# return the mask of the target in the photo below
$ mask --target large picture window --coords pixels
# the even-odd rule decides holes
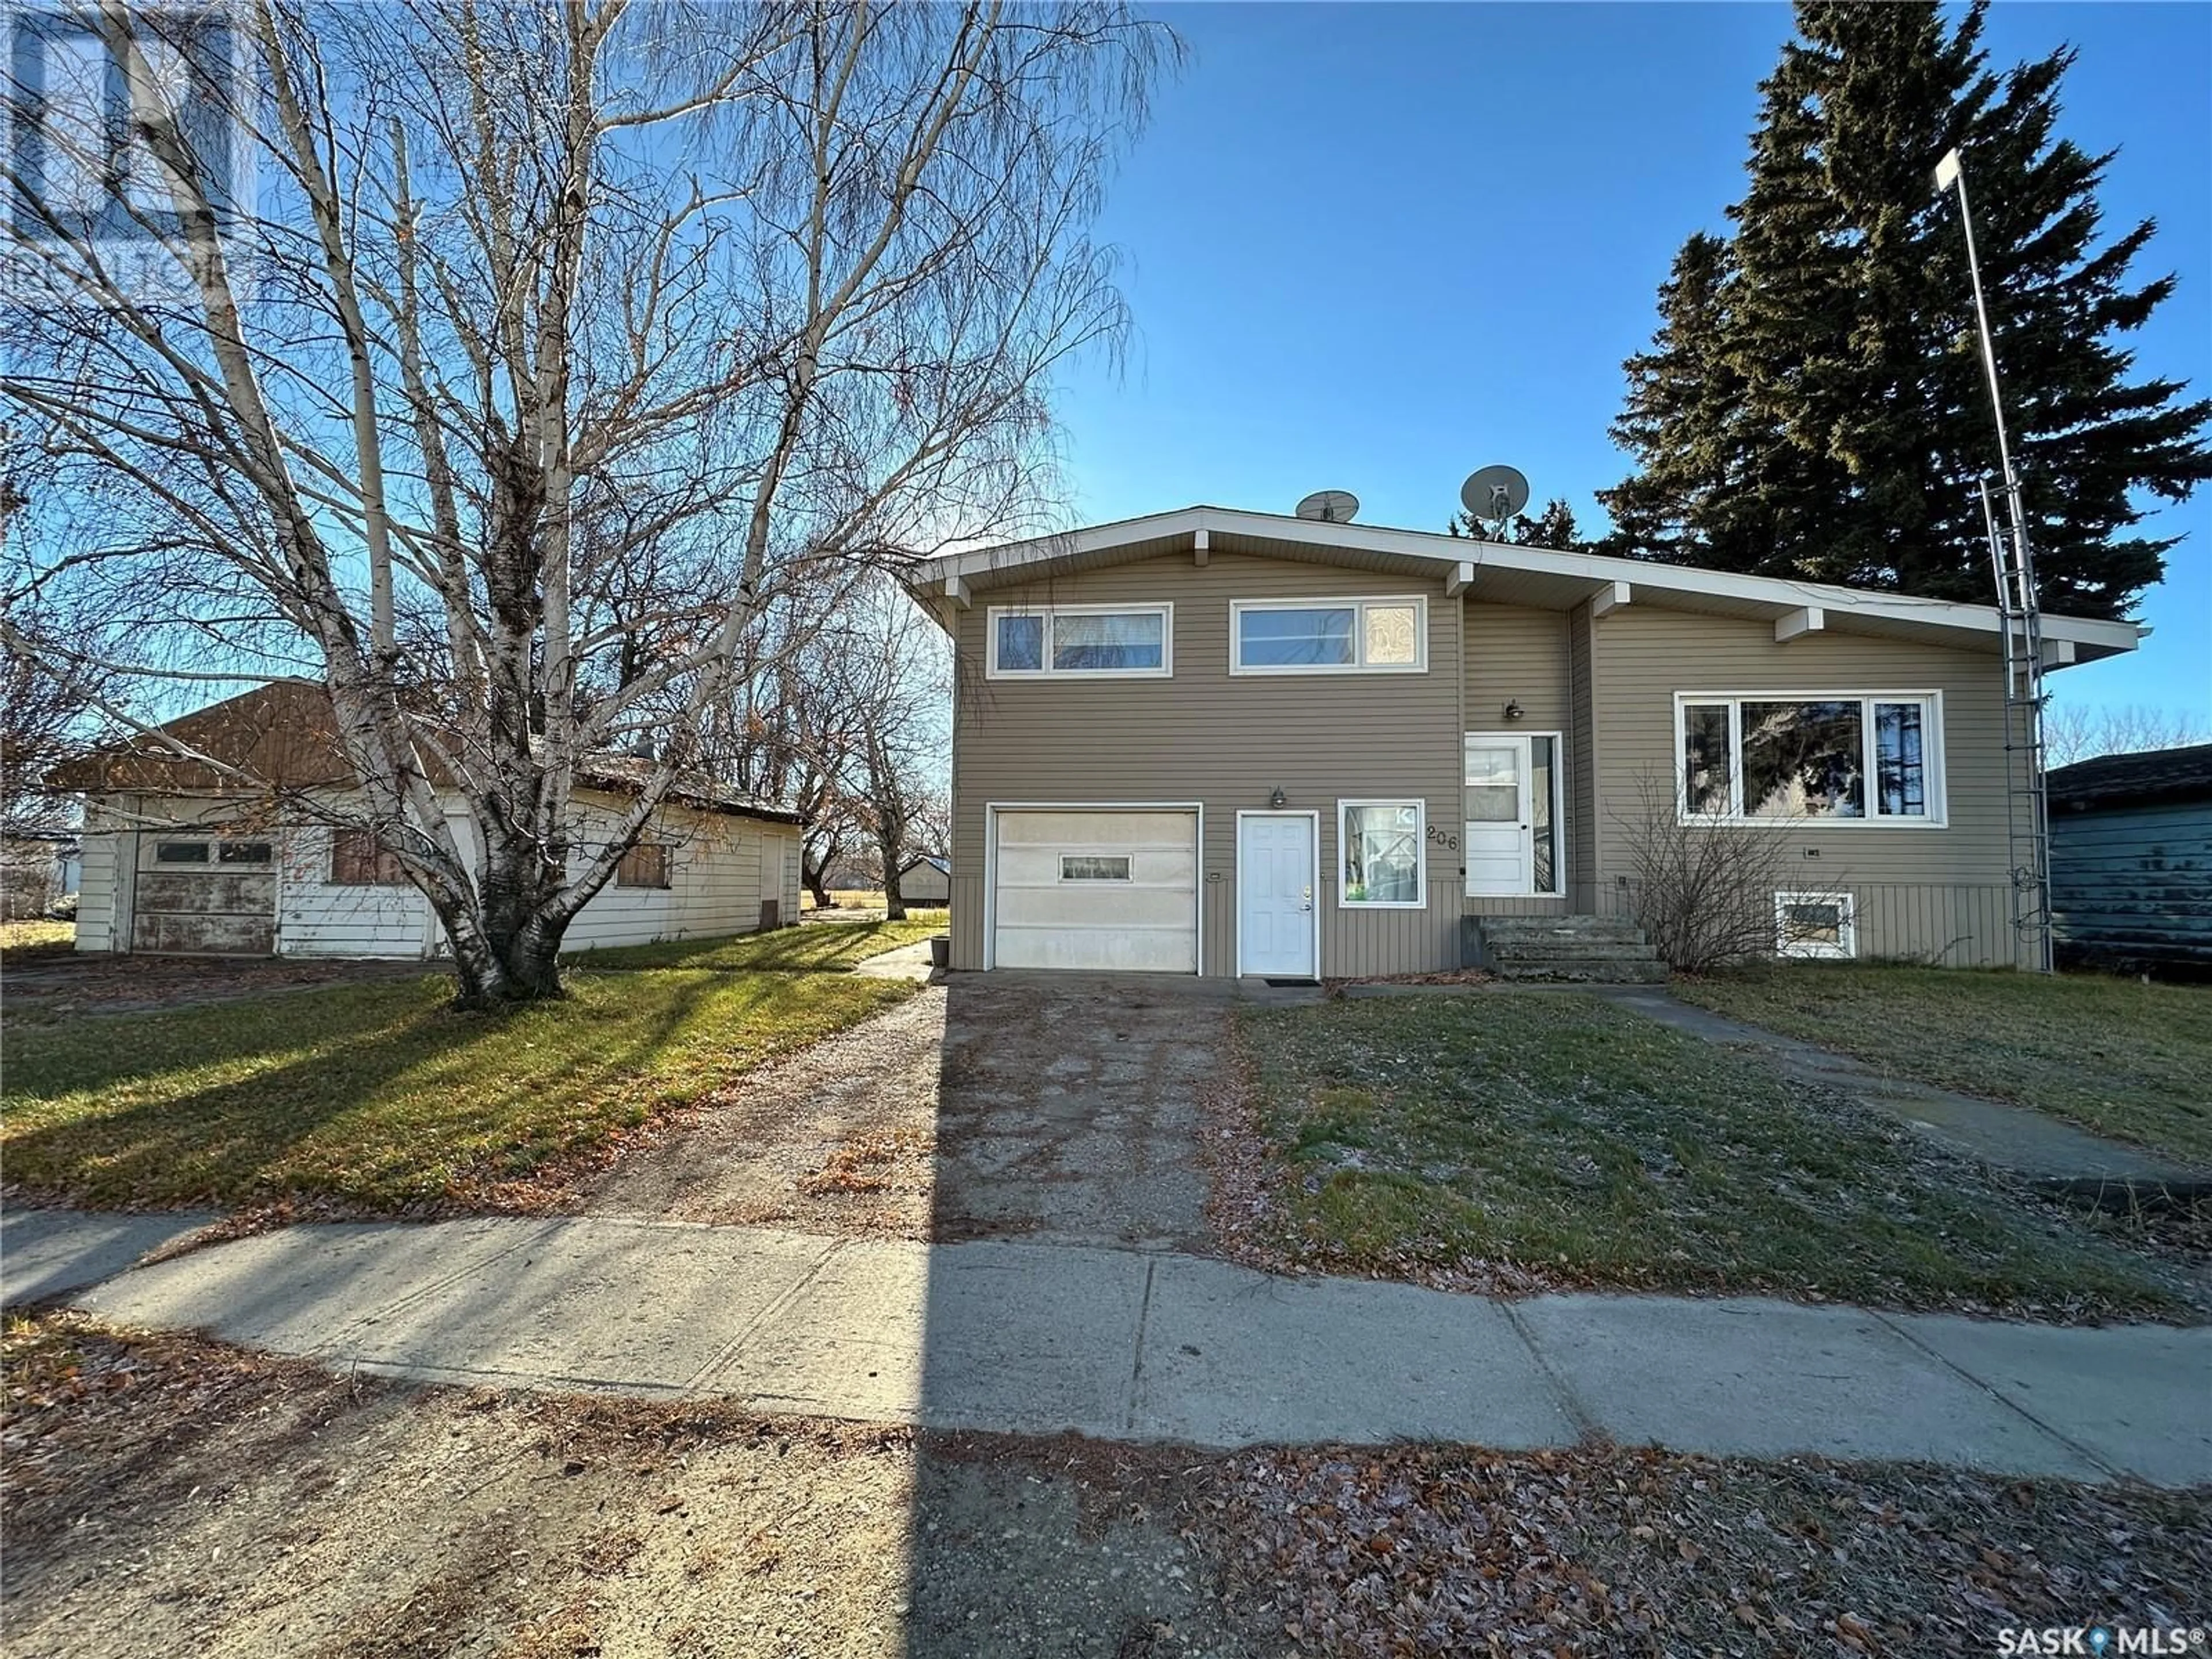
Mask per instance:
[[[1109,677],[1168,677],[1172,670],[1171,605],[1139,606],[1073,606],[990,610],[987,671],[988,678]]]
[[[1259,674],[1351,672],[1418,672],[1425,670],[1425,599],[1419,595],[1357,599],[1236,601],[1232,603],[1232,672]]]
[[[1348,907],[1421,908],[1425,904],[1425,802],[1415,800],[1343,801],[1340,803],[1340,904]]]
[[[1941,772],[1940,696],[1931,694],[1684,694],[1677,698],[1677,747],[1680,809],[1686,817],[1714,817],[1741,823],[1846,822],[1935,827],[1944,822]]]

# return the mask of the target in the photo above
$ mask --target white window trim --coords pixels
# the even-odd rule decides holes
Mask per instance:
[[[986,678],[1026,681],[1050,678],[1084,680],[1172,678],[1174,632],[1172,602],[991,606],[987,612]],[[1059,669],[1053,666],[1054,649],[1052,618],[1058,615],[1134,615],[1156,613],[1162,620],[1162,662],[1158,668],[1091,669]],[[1003,617],[1036,617],[1044,619],[1041,666],[1036,669],[1002,669],[999,663],[999,623]]]
[[[1338,872],[1335,888],[1337,907],[1341,909],[1378,910],[1416,910],[1427,908],[1427,831],[1425,799],[1420,797],[1395,796],[1378,798],[1341,799],[1337,802]],[[1418,815],[1415,830],[1417,896],[1413,901],[1351,900],[1345,896],[1348,886],[1346,878],[1348,810],[1361,807],[1401,807],[1413,805]]]
[[[1426,596],[1418,592],[1360,596],[1313,595],[1279,599],[1235,599],[1230,605],[1229,672],[1234,677],[1319,676],[1423,674],[1428,672],[1428,614]],[[1245,665],[1241,659],[1241,617],[1246,611],[1314,610],[1348,607],[1355,609],[1354,641],[1362,660],[1348,665]],[[1364,660],[1366,635],[1364,614],[1367,605],[1408,605],[1415,607],[1416,660],[1409,665],[1368,665]]]
[[[1550,738],[1553,746],[1552,803],[1557,845],[1554,850],[1555,889],[1547,891],[1534,887],[1534,821],[1529,824],[1531,885],[1528,890],[1516,893],[1465,892],[1463,896],[1479,900],[1526,898],[1560,898],[1565,896],[1568,856],[1565,811],[1566,772],[1564,733],[1556,730],[1468,732],[1462,734],[1462,855],[1467,852],[1466,838],[1472,826],[1465,818],[1465,750],[1468,744],[1486,738]],[[1529,781],[1529,803],[1533,811],[1534,800],[1533,775]],[[1533,744],[1529,751],[1529,767],[1533,775]],[[1462,868],[1462,884],[1464,888],[1468,878]]]
[[[1679,823],[1739,827],[1853,831],[1869,829],[1885,831],[1944,830],[1948,828],[1946,726],[1942,691],[1932,690],[1801,690],[1677,691],[1673,703],[1674,799]],[[1741,704],[1747,702],[1862,702],[1863,775],[1868,793],[1866,815],[1856,818],[1834,816],[1766,817],[1746,815],[1742,810]],[[1924,763],[1928,773],[1928,810],[1923,815],[1884,815],[1876,811],[1874,793],[1876,787],[1875,731],[1870,705],[1878,702],[1917,702],[1923,706]],[[1685,711],[1692,704],[1727,704],[1730,748],[1730,804],[1725,812],[1693,811],[1689,808]]]
[[[1851,959],[1856,957],[1856,909],[1854,896],[1849,892],[1776,891],[1775,897],[1775,938],[1777,956],[1802,959]],[[1839,942],[1832,945],[1818,940],[1790,940],[1785,931],[1785,913],[1790,906],[1807,904],[1832,904],[1838,908],[1840,919]]]

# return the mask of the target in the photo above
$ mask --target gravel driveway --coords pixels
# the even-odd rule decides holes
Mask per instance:
[[[1224,1048],[1230,1002],[1190,981],[1135,976],[967,975],[926,989],[893,1012],[751,1074],[656,1146],[621,1159],[588,1190],[591,1212],[726,1223],[770,1223],[808,1231],[924,1238],[1000,1237],[1157,1249],[1203,1249],[1208,1242],[1197,1145],[1201,1100]]]

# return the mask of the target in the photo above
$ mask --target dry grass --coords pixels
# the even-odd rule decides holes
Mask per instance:
[[[656,1117],[710,1095],[750,1068],[888,1010],[918,988],[910,982],[832,972],[661,971],[568,974],[565,999],[502,1014],[455,1012],[448,979],[434,975],[149,1014],[6,1028],[4,1127],[0,1128],[9,1182],[36,1194],[97,1206],[341,1206],[352,1212],[417,1212],[428,1207],[527,1207],[533,1180],[611,1146]]]
[[[1834,1095],[1784,1081],[1766,1066],[1595,999],[1557,993],[1347,1000],[1243,1016],[1257,1121],[1283,1179],[1241,1204],[1273,1201],[1282,1248],[1303,1265],[1507,1292],[1569,1284],[1703,1293],[1766,1293],[1889,1306],[1934,1306],[2061,1319],[2118,1314],[2189,1317],[2200,1294],[2185,1271],[2096,1233],[2087,1223],[1934,1152],[1906,1128],[1858,1111]]]
[[[1721,1013],[1847,1053],[1883,1071],[1936,1085],[2021,1104],[2212,1171],[2212,1108],[2204,1084],[2212,1074],[2212,987],[2160,984],[2088,972],[2047,976],[1977,970],[1802,963],[1788,968],[1678,982],[1677,995]]]
[[[56,954],[74,950],[76,924],[72,921],[29,919],[0,922],[0,957],[19,957],[27,954]]]

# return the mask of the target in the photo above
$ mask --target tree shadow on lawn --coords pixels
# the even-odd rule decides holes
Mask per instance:
[[[310,1198],[364,1212],[405,1212],[521,1178],[705,1093],[763,1059],[849,1022],[854,1006],[887,1007],[902,988],[843,978],[672,972],[607,978],[575,974],[569,999],[501,1015],[453,1011],[441,978],[104,1023],[95,1031],[40,1029],[10,1044],[7,1177],[23,1190],[77,1202],[143,1207],[258,1205]]]

